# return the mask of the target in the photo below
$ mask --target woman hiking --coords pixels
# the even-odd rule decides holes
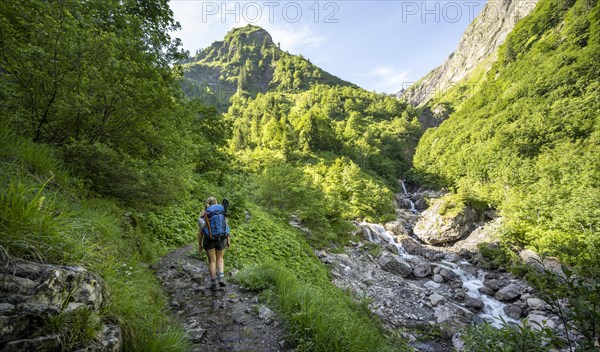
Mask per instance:
[[[209,263],[209,272],[211,279],[210,290],[217,291],[217,283],[222,289],[225,285],[224,276],[224,250],[230,246],[230,232],[225,215],[225,210],[224,206],[218,203],[216,197],[210,196],[207,200],[204,208],[200,214],[198,222],[199,226],[198,238],[199,244],[199,250],[205,249]]]

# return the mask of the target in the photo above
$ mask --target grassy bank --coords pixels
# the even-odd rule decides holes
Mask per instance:
[[[87,196],[85,188],[65,171],[52,149],[12,135],[4,128],[1,133],[0,178],[0,243],[11,255],[31,260],[62,265],[79,265],[100,274],[104,280],[110,295],[110,302],[101,314],[101,319],[117,321],[123,330],[125,350],[150,351],[183,351],[187,345],[187,340],[181,328],[171,325],[166,314],[162,289],[144,260],[156,257],[165,249],[158,241],[154,241],[138,227],[132,226],[127,211],[113,201]],[[75,347],[86,334],[71,333],[73,340],[68,343]],[[79,327],[83,331],[87,328],[85,324]]]

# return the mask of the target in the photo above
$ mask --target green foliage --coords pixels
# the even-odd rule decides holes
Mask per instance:
[[[600,270],[598,266],[591,267],[587,266],[570,269],[563,265],[561,274],[546,270],[543,275],[530,276],[530,280],[541,293],[540,297],[549,305],[552,312],[558,316],[565,329],[564,333],[567,337],[568,347],[580,351],[594,351],[600,344]],[[573,331],[577,332],[582,338],[578,340]]]
[[[503,323],[500,329],[495,328],[488,322],[478,325],[471,325],[468,329],[466,333],[462,338],[465,343],[464,350],[468,352],[513,352],[517,351],[522,352],[537,352],[550,351],[557,347],[562,347],[561,341],[556,340],[551,329],[544,327],[538,331],[525,322],[521,325],[510,325],[507,323]]]
[[[396,344],[394,348],[387,344],[381,330],[373,320],[367,318],[365,314],[366,308],[359,305],[338,289],[328,285],[319,284],[319,281],[300,279],[294,272],[275,263],[267,263],[260,266],[248,268],[239,274],[240,282],[250,288],[257,290],[263,290],[268,289],[268,300],[285,318],[287,327],[291,337],[297,345],[297,351],[407,351],[410,350],[403,340],[395,340]]]
[[[236,98],[225,117],[233,123],[233,133],[230,147],[235,153],[247,149],[264,149],[281,151],[287,160],[306,158],[315,152],[330,152],[348,156],[362,168],[369,170],[383,178],[391,185],[397,185],[396,177],[399,172],[406,171],[409,165],[410,156],[420,133],[420,126],[415,124],[414,112],[405,104],[393,98],[348,87],[332,87],[318,85],[307,91],[296,94],[272,92],[260,94],[254,99]]]
[[[258,207],[248,204],[251,218],[249,222],[232,222],[232,246],[228,252],[228,261],[233,267],[242,268],[252,265],[261,264],[268,260],[274,261],[294,271],[299,275],[312,281],[327,282],[327,275],[325,269],[314,255],[311,248],[301,234],[282,221],[275,220]]]
[[[164,311],[164,300],[162,289],[145,263],[138,258],[152,258],[156,256],[161,245],[133,224],[131,216],[112,201],[87,197],[85,188],[59,167],[61,163],[53,156],[50,148],[11,134],[3,130],[0,144],[2,152],[0,160],[0,245],[11,255],[36,261],[67,265],[81,265],[100,274],[104,280],[111,295],[110,303],[101,313],[100,320],[118,321],[123,331],[125,350],[184,351],[188,342],[182,330],[172,326]],[[76,312],[60,315],[46,323],[48,331],[61,332],[65,349],[72,349],[89,339],[96,330],[99,321],[97,317],[86,311]]]
[[[317,84],[325,84],[335,86],[355,86],[318,68],[300,55],[292,55],[279,49],[270,36],[264,29],[251,25],[231,30],[225,37],[224,41],[219,41],[200,51],[192,58],[184,61],[183,65],[185,73],[183,88],[187,96],[197,98],[208,104],[214,105],[221,111],[226,111],[231,104],[230,99],[238,97],[255,97],[260,93],[264,94],[268,91],[295,92],[306,90]]]
[[[468,99],[456,94],[456,111],[441,126],[427,131],[420,141],[414,157],[414,168],[419,180],[443,186],[452,186],[460,193],[468,194],[468,199],[499,208],[509,228],[506,238],[513,244],[528,245],[572,263],[592,263],[597,260],[596,249],[589,244],[599,242],[600,214],[600,162],[597,156],[600,151],[600,121],[597,112],[600,107],[599,79],[600,39],[597,33],[600,25],[600,10],[596,1],[575,1],[548,0],[540,2],[531,15],[520,21],[499,50],[499,58],[482,80],[479,72],[475,80],[479,82]]]
[[[275,92],[260,94],[254,99],[236,97],[225,118],[233,124],[230,150],[248,171],[261,173],[256,179],[255,193],[258,203],[284,214],[296,213],[309,228],[326,228],[328,223],[340,223],[341,219],[363,218],[371,220],[393,219],[392,191],[398,187],[397,175],[408,168],[410,155],[420,131],[413,113],[406,105],[393,98],[348,87],[332,87],[317,85],[311,89],[298,94]]]
[[[60,343],[62,350],[73,350],[94,339],[99,331],[101,327],[99,323],[99,318],[87,308],[79,308],[69,312],[63,312],[56,316],[49,319],[40,333],[40,336],[51,335],[57,335],[61,337]]]
[[[128,204],[144,201],[162,204],[179,197],[190,189],[188,180],[193,167],[190,153],[193,149],[190,135],[194,112],[185,105],[177,83],[178,70],[171,65],[181,57],[178,40],[171,39],[168,31],[177,28],[166,0],[155,1],[141,7],[133,1],[73,1],[45,2],[37,0],[4,3],[0,20],[0,31],[4,34],[0,46],[0,69],[3,73],[0,79],[0,119],[27,138],[60,147],[65,164],[99,194],[118,198]]]
[[[315,165],[309,165],[305,167],[306,172],[312,179],[316,187],[322,190],[324,197],[323,211],[331,217],[337,216],[345,219],[360,218],[372,221],[383,221],[395,218],[393,204],[391,200],[394,194],[378,180],[362,172],[358,166],[349,159],[344,157],[335,159],[330,166],[322,162]]]

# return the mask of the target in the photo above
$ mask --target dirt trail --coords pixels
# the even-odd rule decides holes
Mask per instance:
[[[292,349],[284,341],[284,332],[272,311],[258,303],[255,293],[242,290],[239,286],[229,281],[224,289],[214,292],[209,289],[208,268],[205,260],[200,260],[193,255],[194,245],[189,245],[168,254],[157,263],[153,267],[169,298],[173,319],[182,324],[192,343],[190,351],[245,351],[249,352],[270,351],[287,351]]]

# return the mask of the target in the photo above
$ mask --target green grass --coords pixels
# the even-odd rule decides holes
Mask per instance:
[[[98,319],[118,322],[123,331],[123,345],[125,351],[184,351],[189,344],[182,329],[170,322],[165,309],[165,300],[161,287],[143,259],[158,257],[161,246],[138,227],[132,227],[126,211],[110,200],[90,197],[77,180],[70,177],[61,167],[50,148],[13,136],[0,126],[0,245],[12,256],[53,264],[82,266],[99,274],[105,282],[110,302],[100,313],[99,317],[89,312],[82,312],[59,315],[47,321],[45,329],[51,332],[63,332],[61,342],[65,349],[73,349],[90,339],[98,325]]]
[[[289,336],[297,345],[297,351],[405,351],[410,350],[404,341],[395,339],[397,346],[390,346],[384,334],[380,324],[374,317],[370,317],[366,306],[353,302],[346,293],[335,287],[314,281],[300,279],[290,270],[274,262],[270,262],[259,266],[250,267],[240,273],[239,280],[243,285],[256,290],[264,290],[267,301],[283,316]]]

